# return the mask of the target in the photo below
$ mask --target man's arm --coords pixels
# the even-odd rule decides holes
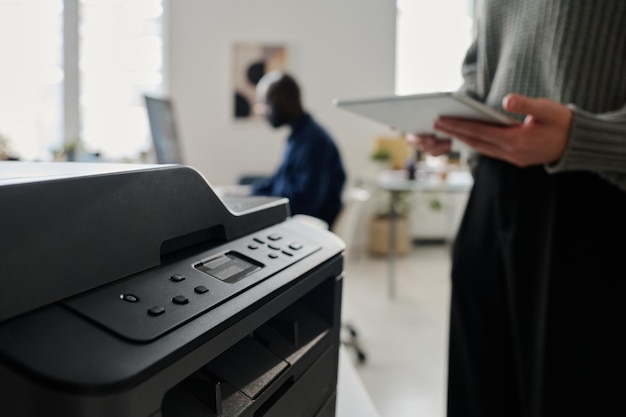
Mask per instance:
[[[302,213],[309,214],[317,212],[323,203],[328,185],[328,169],[324,169],[327,165],[327,152],[324,146],[307,146],[307,152],[301,153],[298,157],[292,173],[290,176],[288,195],[289,194],[291,209],[294,214]]]
[[[272,195],[272,191],[275,178],[275,175],[269,177],[263,178],[256,181],[252,184],[251,194],[259,196],[266,195]]]

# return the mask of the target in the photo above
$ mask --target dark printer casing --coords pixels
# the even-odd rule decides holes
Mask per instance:
[[[288,200],[259,197],[219,198],[198,172],[188,167],[87,164],[64,164],[0,162],[0,416],[155,417],[238,416],[334,416],[336,392],[344,244],[331,233],[289,218]]]

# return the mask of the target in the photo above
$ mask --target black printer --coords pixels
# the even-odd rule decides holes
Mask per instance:
[[[344,245],[334,234],[290,218],[288,200],[263,197],[218,197],[208,183],[192,168],[174,165],[140,165],[4,162],[0,164],[0,415],[14,417],[52,416],[77,417],[194,417],[198,416],[327,417],[335,416]]]

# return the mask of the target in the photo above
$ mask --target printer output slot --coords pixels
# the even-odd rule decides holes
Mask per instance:
[[[205,416],[224,417],[228,416],[257,417],[294,415],[313,416],[313,412],[319,409],[336,383],[335,351],[336,347],[331,324],[322,318],[332,303],[318,304],[320,294],[313,290],[273,317],[264,324],[223,352],[168,392],[164,398],[162,408],[162,417],[180,417],[180,410],[204,410]],[[291,408],[299,410],[305,414],[280,414]],[[319,286],[327,289],[326,282],[332,283],[335,279],[328,279]]]
[[[260,406],[252,416],[257,417],[282,417],[289,416],[310,417],[317,416],[319,411],[325,406],[324,402],[333,389],[336,383],[336,373],[334,367],[335,359],[331,348],[328,348],[302,376],[295,380],[293,384],[285,384],[267,401]]]
[[[267,401],[260,407],[257,410],[254,414],[254,417],[260,417],[266,414],[267,410],[269,410],[276,405],[279,401],[288,391],[295,383],[294,377],[290,377],[287,381],[285,381]]]

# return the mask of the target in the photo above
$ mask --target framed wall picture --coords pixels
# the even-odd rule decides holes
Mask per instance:
[[[233,94],[233,117],[238,121],[263,119],[263,110],[257,105],[256,94],[256,86],[258,82],[266,73],[277,70],[285,71],[287,63],[287,49],[285,45],[254,43],[234,43],[233,51],[232,88]]]

